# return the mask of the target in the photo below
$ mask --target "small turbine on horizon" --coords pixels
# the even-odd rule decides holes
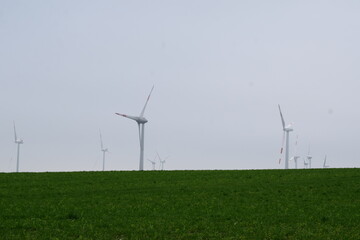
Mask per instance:
[[[308,167],[308,163],[306,157],[304,159],[304,169],[307,169]]]
[[[294,160],[295,165],[295,169],[299,168],[298,167],[297,162],[297,160],[301,157],[297,155],[297,151],[298,139],[298,134],[296,137],[295,147],[295,151],[294,151],[295,153],[293,157],[289,159],[291,160],[290,161]]]
[[[105,171],[105,156],[106,152],[110,152],[108,150],[108,148],[104,148],[103,146],[103,142],[102,137],[101,130],[99,130],[100,136],[101,151],[103,152],[103,166],[102,171]]]
[[[323,164],[323,168],[328,168],[331,166],[326,165],[327,155],[325,155],[325,158]]]
[[[285,121],[282,114],[281,110],[280,105],[278,105],[281,118],[282,122],[283,130],[283,135],[282,146],[280,151],[280,155],[282,155],[285,138],[285,134],[286,135],[286,139],[285,154],[285,169],[288,169],[289,167],[289,134],[292,130],[293,131],[292,125],[291,123],[287,125],[286,126]],[[281,159],[281,158],[280,156],[279,163],[280,165]]]
[[[312,158],[312,156],[310,154],[310,144],[308,148],[308,153],[306,157],[307,161],[308,168],[311,168]]]
[[[149,122],[148,121],[144,116],[144,113],[149,100],[152,92],[154,88],[154,86],[153,86],[147,99],[142,111],[141,112],[139,116],[133,116],[117,113],[116,114],[123,117],[131,119],[137,122],[138,126],[139,133],[140,147],[140,157],[139,170],[142,171],[144,170],[144,139],[145,123]]]
[[[15,122],[14,123],[14,134],[15,142],[17,145],[17,163],[16,172],[19,172],[19,163],[20,149],[20,145],[24,143],[23,140],[17,137]]]
[[[157,156],[156,155],[153,161],[149,159],[147,159],[152,165],[152,170],[156,170],[155,164],[156,166],[156,161],[155,161]]]
[[[158,157],[160,162],[160,166],[159,170],[164,170],[164,165],[166,161],[166,159],[170,158],[169,157],[168,155],[165,159],[162,160],[159,154],[158,153],[157,151],[157,155]]]

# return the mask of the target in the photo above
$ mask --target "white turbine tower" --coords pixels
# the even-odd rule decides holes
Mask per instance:
[[[105,155],[107,151],[108,153],[108,148],[104,148],[103,145],[101,130],[99,130],[100,136],[101,151],[103,152],[103,166],[102,171],[106,170],[105,169]]]
[[[15,142],[17,145],[17,163],[16,172],[19,172],[19,164],[20,148],[20,144],[23,144],[24,143],[22,139],[18,138],[17,135],[16,131],[15,122],[14,123],[14,134]]]
[[[330,168],[328,167],[330,166],[326,165],[326,161],[327,157],[325,154],[325,158],[323,164],[323,168]]]
[[[280,153],[281,155],[283,151],[283,147],[285,138],[285,133],[286,135],[285,160],[285,169],[288,169],[289,167],[289,134],[292,130],[293,132],[292,124],[285,125],[285,121],[282,114],[281,110],[280,105],[278,105],[282,122],[283,130],[284,131],[283,136],[283,140],[281,149]],[[280,156],[279,163],[281,162],[281,158]]]
[[[293,160],[295,164],[295,169],[299,168],[298,167],[297,162],[298,164],[297,160],[301,157],[297,155],[297,150],[298,140],[298,136],[297,134],[295,145],[295,149],[294,154],[295,152],[294,156],[289,160],[291,161]]]
[[[159,157],[160,165],[160,170],[164,170],[164,165],[166,161],[166,159],[170,158],[168,157],[166,157],[166,158],[162,160],[159,154],[157,152],[158,159]]]
[[[149,159],[147,159],[152,165],[152,170],[156,170],[155,166],[156,164],[156,162],[155,161],[157,156],[156,155],[153,161]]]
[[[154,88],[154,86],[153,86],[148,97],[144,106],[140,114],[140,116],[131,116],[123,114],[117,113],[116,114],[123,117],[131,119],[137,122],[139,131],[140,149],[140,157],[139,170],[143,172],[144,166],[143,156],[144,158],[144,137],[145,123],[149,122],[148,121],[144,116],[144,113],[149,100],[152,92]]]

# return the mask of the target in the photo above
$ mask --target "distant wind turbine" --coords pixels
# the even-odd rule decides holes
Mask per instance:
[[[308,168],[308,164],[309,165],[307,161],[307,158],[304,158],[304,167],[305,169]]]
[[[14,123],[14,134],[15,142],[17,145],[17,165],[16,172],[19,172],[19,164],[20,148],[20,144],[23,144],[24,143],[23,140],[17,137],[15,122]]]
[[[282,122],[283,130],[284,131],[283,136],[282,146],[280,152],[281,155],[283,151],[284,142],[285,138],[285,133],[286,135],[285,160],[285,169],[288,169],[289,167],[289,134],[292,130],[293,132],[292,124],[285,125],[285,121],[282,114],[281,110],[280,105],[278,105],[281,118]],[[280,156],[279,163],[281,162],[281,158]]]
[[[104,148],[103,145],[101,130],[99,130],[100,136],[101,151],[103,152],[103,166],[102,171],[106,170],[105,169],[105,156],[106,152],[110,152],[108,150],[108,148]]]
[[[156,165],[156,161],[155,161],[157,156],[156,155],[153,161],[149,159],[147,159],[152,165],[152,170],[156,170],[155,165]]]
[[[297,134],[296,138],[294,156],[290,159],[290,161],[294,160],[295,165],[295,169],[299,168],[298,167],[297,162],[297,160],[301,157],[297,155],[297,150],[298,140],[298,136]]]
[[[330,166],[326,165],[327,156],[325,154],[325,158],[323,164],[323,168],[328,168]]]
[[[311,162],[312,164],[311,160],[312,162],[312,156],[310,154],[310,147],[309,145],[308,152],[308,153],[306,157],[308,166],[308,168],[311,168]]]
[[[154,88],[154,86],[153,86],[148,97],[144,106],[140,114],[140,116],[131,116],[123,114],[117,113],[116,114],[123,117],[131,119],[137,122],[139,131],[140,149],[140,157],[139,170],[142,171],[144,170],[144,163],[143,159],[144,155],[144,139],[145,123],[149,122],[148,121],[144,116],[144,113],[149,100],[152,92]]]
[[[170,158],[169,157],[168,155],[165,159],[161,159],[160,155],[157,153],[158,159],[159,157],[160,165],[160,170],[164,170],[164,165],[166,161],[166,159]]]

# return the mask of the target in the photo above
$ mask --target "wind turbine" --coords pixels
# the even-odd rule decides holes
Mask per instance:
[[[123,117],[131,119],[137,122],[138,126],[139,133],[140,147],[140,157],[139,170],[142,171],[143,171],[143,167],[144,163],[143,159],[144,155],[144,137],[145,123],[149,122],[148,121],[144,116],[144,113],[149,100],[152,92],[154,88],[154,86],[153,86],[148,97],[144,106],[139,116],[133,116],[117,113],[116,114]]]
[[[295,169],[297,169],[297,160],[301,157],[297,155],[297,150],[298,140],[298,136],[297,134],[295,145],[295,152],[294,156],[290,159],[290,161],[294,160],[295,165]]]
[[[158,159],[159,157],[160,165],[160,170],[164,170],[164,163],[166,162],[166,158],[167,159],[170,157],[166,157],[163,161],[161,158],[159,154],[157,152]]]
[[[325,155],[324,163],[323,164],[323,168],[328,168],[330,166],[326,165],[326,162],[327,156]]]
[[[304,158],[304,169],[308,168],[308,161],[307,163],[306,158]]]
[[[283,136],[282,146],[280,152],[281,155],[283,151],[283,147],[285,138],[285,133],[286,135],[286,142],[285,159],[285,169],[288,169],[289,167],[289,134],[292,130],[293,132],[292,124],[285,125],[285,121],[282,114],[281,110],[280,105],[278,105],[281,118],[282,122],[283,130],[284,131]],[[280,156],[279,163],[281,162],[281,158]]]
[[[101,151],[103,152],[103,166],[102,171],[106,170],[105,169],[105,156],[106,152],[110,152],[108,150],[108,148],[104,148],[103,145],[101,130],[99,130],[100,136]]]
[[[17,165],[16,172],[19,172],[19,162],[20,148],[20,144],[23,144],[24,143],[23,140],[17,137],[15,122],[14,123],[14,134],[15,142],[17,145]]]
[[[155,168],[156,162],[155,161],[157,156],[156,155],[153,161],[149,159],[147,159],[150,163],[151,161],[152,166],[152,170],[157,170]]]
[[[311,168],[311,164],[312,156],[310,154],[310,147],[309,145],[308,151],[308,155],[306,156],[308,167]]]

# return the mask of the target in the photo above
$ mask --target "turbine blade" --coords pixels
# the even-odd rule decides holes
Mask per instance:
[[[103,144],[101,131],[99,128],[100,137],[101,149],[101,150],[105,149],[103,148]]]
[[[139,121],[139,117],[132,116],[124,114],[119,113],[115,113],[115,114],[129,119],[133,120],[137,122]]]
[[[281,118],[282,122],[283,129],[285,129],[285,123],[281,110],[280,105],[278,105]]]
[[[15,122],[13,122],[14,128],[14,133],[15,143],[17,140],[17,136],[16,131]]]
[[[119,113],[115,113],[115,114],[120,116],[125,117],[127,118],[128,116],[124,114]]]
[[[150,94],[149,94],[145,104],[141,113],[140,112],[140,117],[143,117],[144,115],[145,110],[151,95],[154,88],[154,84],[150,92]]]
[[[158,152],[157,151],[157,155],[161,163],[162,160]]]
[[[298,139],[298,135],[296,136],[295,147],[295,152],[294,150],[295,154],[293,155],[297,156],[297,151]]]
[[[284,149],[285,135],[285,131],[283,131],[282,143],[281,147],[280,152],[279,165],[281,163],[283,150]]]

